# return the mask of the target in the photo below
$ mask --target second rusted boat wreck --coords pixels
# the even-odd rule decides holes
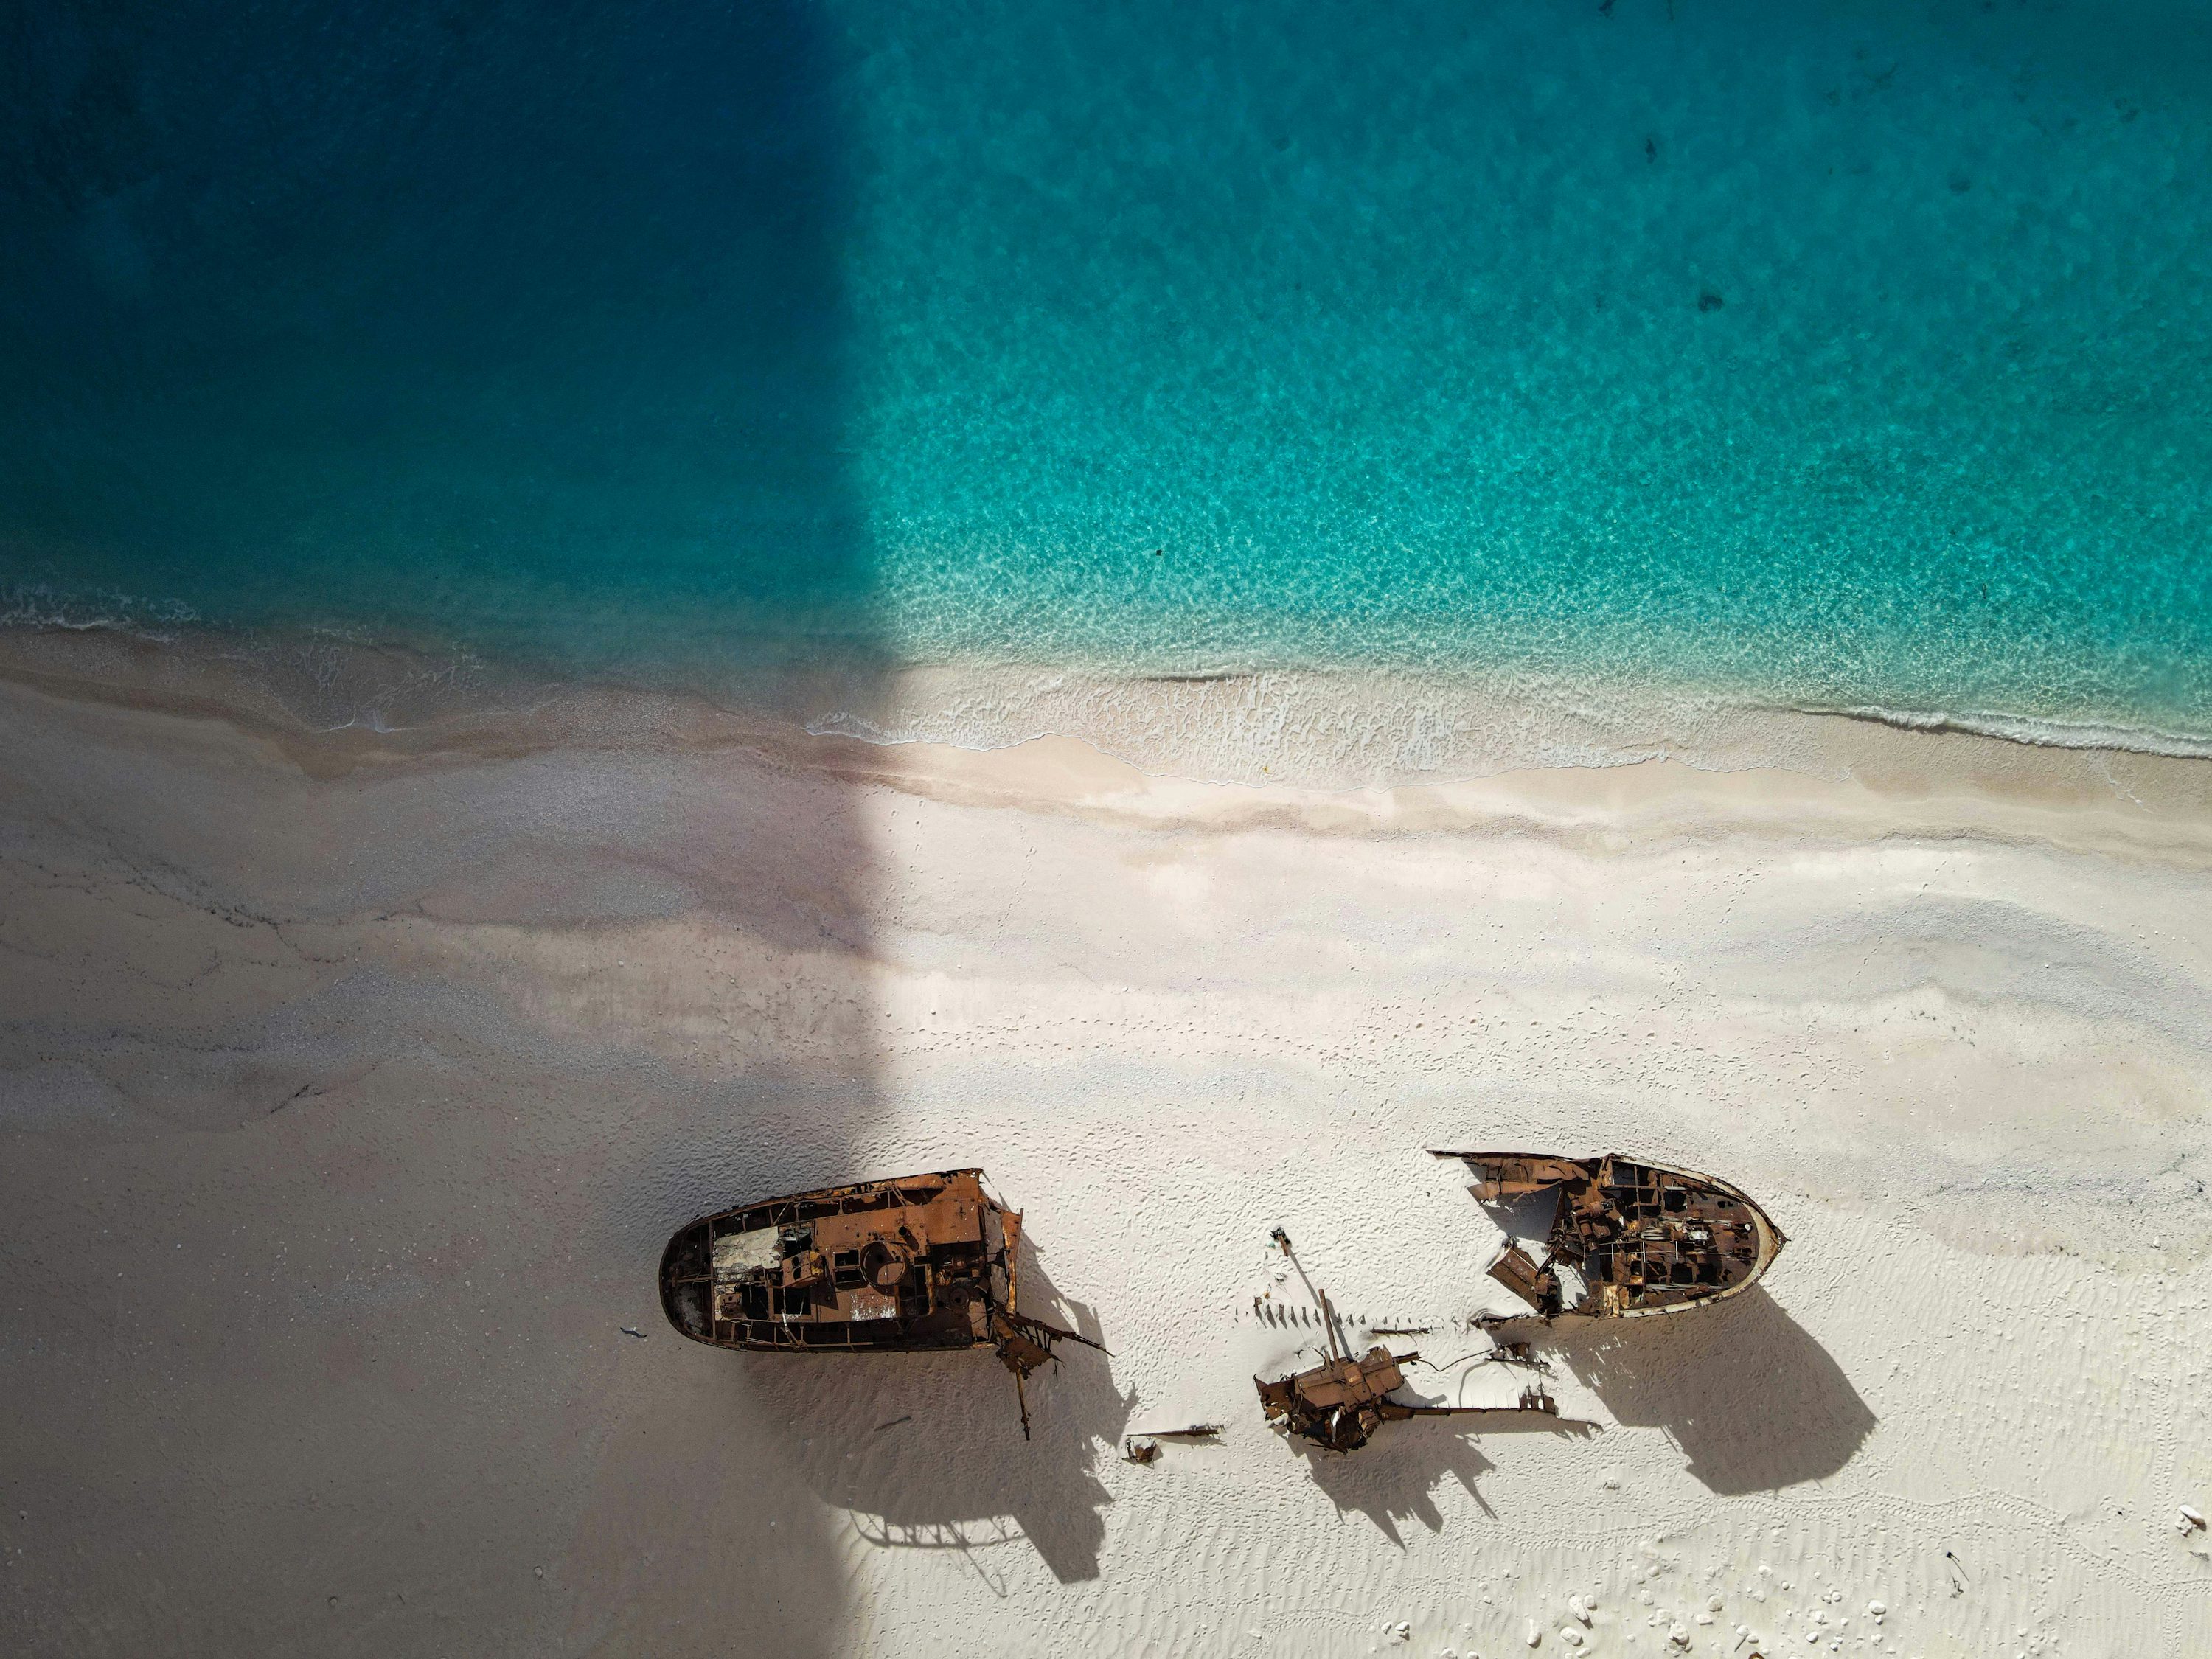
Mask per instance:
[[[1479,1200],[1491,1204],[1553,1190],[1558,1203],[1540,1253],[1510,1242],[1489,1270],[1490,1275],[1529,1304],[1540,1317],[1626,1317],[1675,1312],[1735,1296],[1759,1280],[1787,1240],[1753,1200],[1734,1186],[1715,1177],[1616,1155],[1582,1160],[1529,1153],[1435,1152],[1437,1158],[1460,1159],[1478,1178],[1469,1189]]]
[[[1534,1413],[1557,1417],[1557,1403],[1539,1386],[1524,1390],[1517,1406],[1502,1407],[1444,1406],[1405,1401],[1389,1396],[1404,1384],[1403,1365],[1420,1361],[1418,1352],[1399,1355],[1377,1344],[1361,1358],[1352,1358],[1336,1334],[1334,1316],[1325,1297],[1319,1299],[1329,1343],[1329,1358],[1319,1366],[1270,1382],[1255,1378],[1264,1415],[1270,1423],[1334,1452],[1350,1452],[1366,1445],[1382,1423],[1424,1416],[1490,1415]],[[1490,1358],[1527,1364],[1522,1351],[1500,1349]]]
[[[989,1346],[1015,1377],[1024,1436],[1030,1430],[1024,1380],[1054,1354],[1056,1340],[1103,1345],[1017,1310],[1021,1216],[988,1194],[981,1169],[963,1169],[830,1188],[769,1199],[704,1218],[676,1232],[665,1250],[659,1279],[664,1312],[678,1332],[703,1344],[737,1350],[817,1353],[937,1351]]]

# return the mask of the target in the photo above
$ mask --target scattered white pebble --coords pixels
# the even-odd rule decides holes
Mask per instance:
[[[1577,1595],[1569,1597],[1568,1607],[1571,1616],[1583,1626],[1592,1625],[1591,1603],[1583,1597]]]
[[[1712,1613],[1701,1611],[1694,1616],[1696,1623],[1701,1626],[1711,1626],[1715,1622]]]
[[[2182,1530],[2188,1531],[2206,1528],[2207,1522],[2203,1514],[2191,1505],[2185,1504],[2179,1506],[2179,1514]]]
[[[1709,1612],[1718,1613],[1723,1608],[1723,1599],[1717,1594],[1708,1597],[1706,1607]]]
[[[1886,1603],[1879,1600],[1872,1600],[1868,1604],[1867,1610],[1869,1616],[1878,1622],[1885,1616],[1887,1610]]]
[[[1559,1633],[1559,1639],[1570,1647],[1579,1648],[1585,1638],[1580,1630],[1571,1626],[1562,1626]]]
[[[1690,1644],[1691,1635],[1689,1629],[1679,1623],[1675,1623],[1668,1632],[1668,1641],[1678,1648],[1686,1649]]]
[[[1534,1620],[1531,1619],[1527,1620],[1524,1633],[1526,1644],[1531,1650],[1539,1647],[1542,1639],[1541,1632]]]

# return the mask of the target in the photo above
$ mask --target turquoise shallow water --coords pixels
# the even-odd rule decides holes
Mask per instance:
[[[1394,662],[1703,685],[1763,700],[1984,712],[2212,733],[2207,483],[2212,481],[2212,10],[2202,5],[1600,3],[1268,7],[801,4],[757,6],[421,6],[242,21],[221,7],[34,16],[7,116],[0,400],[0,574],[24,614],[336,627],[646,677],[709,678],[733,663],[839,642],[890,660],[975,658],[1144,669]]]

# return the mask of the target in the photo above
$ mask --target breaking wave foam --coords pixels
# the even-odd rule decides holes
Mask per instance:
[[[2075,722],[1982,711],[1901,710],[1874,706],[1830,707],[1802,706],[1797,712],[1865,721],[1907,731],[1972,734],[2031,746],[2078,750],[2107,750],[2179,758],[2212,758],[2212,738],[2155,728],[2100,722]]]

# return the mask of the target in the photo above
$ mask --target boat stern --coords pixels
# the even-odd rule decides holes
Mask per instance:
[[[678,1231],[671,1239],[664,1253],[658,1278],[663,1311],[671,1325],[681,1334],[695,1340],[711,1344],[711,1266],[708,1222],[702,1220]]]

